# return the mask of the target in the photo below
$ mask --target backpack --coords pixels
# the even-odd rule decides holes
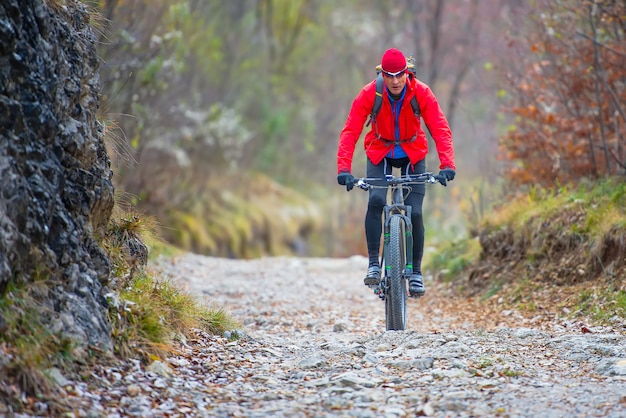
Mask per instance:
[[[376,77],[376,94],[374,104],[368,121],[366,126],[369,126],[372,121],[375,120],[382,106],[382,102],[384,83],[381,64],[376,66],[377,79]],[[416,78],[416,69],[414,63],[414,57],[410,56],[407,61],[407,66],[410,73],[409,77]],[[415,96],[410,101],[410,103],[416,118],[421,118],[421,111],[419,105]]]

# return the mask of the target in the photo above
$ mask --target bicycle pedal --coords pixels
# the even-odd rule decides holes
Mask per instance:
[[[384,300],[385,298],[385,294],[383,290],[383,289],[380,288],[380,286],[376,286],[375,290],[374,288],[374,292],[380,299]]]

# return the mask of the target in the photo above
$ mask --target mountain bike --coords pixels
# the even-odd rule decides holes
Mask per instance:
[[[364,190],[369,190],[373,188],[386,188],[391,191],[391,202],[384,206],[383,218],[384,226],[383,232],[384,240],[380,266],[384,266],[384,274],[378,286],[371,286],[375,292],[385,303],[386,330],[406,330],[406,319],[407,279],[413,272],[413,247],[411,213],[412,209],[410,205],[404,205],[404,198],[411,190],[411,185],[442,183],[442,179],[439,175],[429,172],[420,174],[398,176],[388,175],[383,178],[355,178],[355,185]]]

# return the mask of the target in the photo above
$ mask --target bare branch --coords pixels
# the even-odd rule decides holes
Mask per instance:
[[[610,150],[610,153],[613,158],[618,165],[625,171],[626,171],[626,163],[625,163],[619,159],[615,152],[615,150]]]
[[[577,35],[593,42],[595,45],[603,47],[603,48],[616,54],[623,57],[626,57],[626,53],[624,52],[619,51],[607,45],[602,43],[590,36],[579,31],[576,32]]]

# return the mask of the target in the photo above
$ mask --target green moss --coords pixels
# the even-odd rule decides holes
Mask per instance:
[[[450,242],[444,245],[433,254],[426,256],[424,260],[424,270],[429,272],[435,276],[442,278],[446,281],[453,280],[469,265],[475,261],[479,257],[481,249],[478,239],[461,239],[459,240]]]

